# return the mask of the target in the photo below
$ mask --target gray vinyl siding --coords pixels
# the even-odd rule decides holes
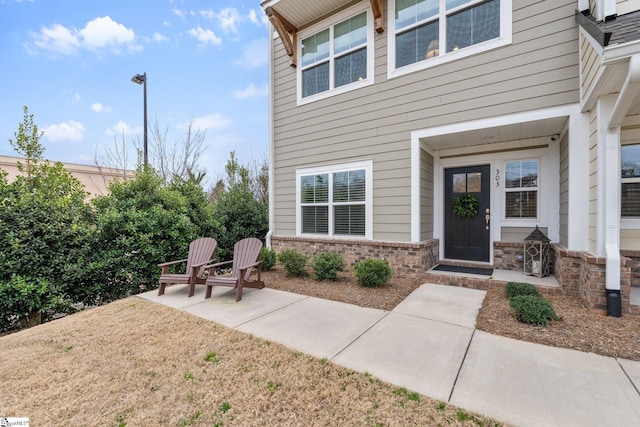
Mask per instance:
[[[593,253],[597,252],[597,243],[598,201],[598,188],[597,165],[598,156],[597,137],[597,114],[595,108],[590,114],[589,137],[589,225],[589,251]]]
[[[274,150],[275,218],[277,235],[295,235],[295,168],[371,159],[373,163],[373,236],[375,240],[410,241],[411,237],[411,163],[410,159],[411,131],[459,122],[574,103],[579,101],[579,86],[577,28],[573,18],[575,0],[543,1],[513,0],[513,44],[459,60],[391,79],[387,79],[387,31],[375,35],[375,84],[296,107],[296,70],[292,67],[279,39],[274,40]],[[432,229],[422,230],[421,238],[432,234]],[[422,216],[421,223],[429,219]]]
[[[420,154],[421,158],[421,167],[420,176],[421,180],[420,184],[421,204],[420,208],[421,212],[421,233],[420,240],[425,241],[433,238],[433,232],[434,228],[433,224],[434,218],[433,214],[434,204],[434,161],[433,156],[426,152],[421,150]]]
[[[568,136],[566,133],[560,142],[560,188],[559,186],[560,194],[559,218],[560,222],[559,227],[560,242],[563,246],[568,247],[568,228],[569,220],[568,216],[569,210],[569,164],[568,160],[569,156]]]
[[[597,73],[601,67],[601,60],[600,56],[592,44],[587,39],[584,35],[580,35],[581,49],[580,48],[581,64],[581,89],[583,96],[587,93],[593,82]]]
[[[526,227],[502,227],[501,232],[501,242],[507,242],[514,243],[519,242],[523,243],[525,238],[529,236],[534,230],[534,228]],[[546,235],[548,235],[548,229],[545,227],[539,227],[540,231]]]
[[[620,248],[623,250],[640,250],[640,230],[636,229],[624,229],[621,234],[620,241]]]
[[[617,0],[616,5],[616,10],[618,15],[625,14],[634,11],[640,10],[640,0]]]

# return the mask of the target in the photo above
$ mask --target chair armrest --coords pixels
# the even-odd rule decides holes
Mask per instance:
[[[228,261],[224,262],[221,262],[213,264],[203,266],[203,268],[207,269],[211,269],[211,268],[232,263],[234,261]]]
[[[211,266],[207,265],[208,264],[215,261],[215,259],[210,259],[212,260],[208,260],[208,261],[196,264],[192,264],[192,267],[196,268],[201,267],[202,267],[205,269]]]
[[[189,259],[181,259],[183,260],[172,261],[159,264],[156,265],[161,268],[167,266],[184,262],[185,262]]]
[[[262,264],[264,262],[261,260],[254,263],[239,267],[239,270],[243,271],[249,268],[256,267]]]

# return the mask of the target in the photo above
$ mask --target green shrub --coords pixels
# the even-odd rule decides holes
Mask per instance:
[[[536,296],[540,297],[541,296],[539,292],[532,284],[520,282],[509,282],[507,285],[505,290],[507,298],[510,299],[515,296],[522,295],[529,295]]]
[[[375,287],[386,283],[391,278],[393,271],[386,259],[366,259],[357,262],[354,266],[355,274],[359,284],[366,287]]]
[[[266,247],[261,248],[261,258],[263,262],[262,267],[262,271],[269,271],[275,266],[276,262],[276,252]]]
[[[40,278],[34,280],[15,275],[8,282],[0,283],[0,332],[4,332],[37,325],[41,323],[56,311],[66,310],[66,302],[59,290],[46,279]]]
[[[530,295],[516,295],[509,299],[510,304],[514,311],[516,319],[522,322],[534,325],[547,325],[550,320],[556,320],[559,318],[555,312],[550,302],[540,296]]]
[[[322,253],[315,256],[312,262],[311,266],[313,270],[313,276],[315,280],[337,280],[337,273],[340,271],[344,271],[345,265],[344,259],[340,254],[330,253]]]
[[[282,264],[286,273],[291,276],[298,277],[305,276],[307,275],[306,268],[306,264],[310,256],[303,255],[294,249],[289,249],[287,250],[283,250],[277,257],[278,261]]]
[[[215,222],[206,232],[189,217],[199,211],[204,214],[209,208],[204,205],[209,203],[206,198],[196,198],[194,193],[184,194],[188,187],[168,187],[156,172],[149,168],[138,170],[135,179],[122,182],[112,182],[109,187],[110,194],[93,199],[96,215],[96,232],[86,262],[82,267],[81,288],[85,293],[83,301],[88,304],[101,304],[155,288],[161,271],[157,263],[186,258],[190,242],[209,233],[213,233]],[[184,271],[184,264],[180,264],[177,271]],[[217,239],[218,235],[210,235]]]
[[[93,215],[90,205],[85,200],[87,195],[81,182],[70,174],[60,162],[51,163],[43,158],[44,148],[40,142],[41,133],[25,106],[23,120],[10,143],[23,160],[17,162],[19,174],[9,183],[5,171],[0,170],[0,267],[0,283],[9,283],[15,275],[27,278],[41,277],[48,280],[49,285],[74,299],[82,287],[75,279],[78,268],[86,262],[83,255],[95,230]]]

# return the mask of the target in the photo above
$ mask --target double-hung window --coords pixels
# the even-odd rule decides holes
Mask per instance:
[[[297,192],[298,196],[297,229],[297,234],[329,236],[337,236],[361,238],[371,238],[372,233],[371,226],[372,213],[371,208],[371,162],[359,162],[357,163],[321,168],[302,169],[297,171]]]
[[[630,145],[623,145],[621,148],[621,217],[625,218],[634,217],[640,217],[640,144],[634,144]]]
[[[511,42],[511,0],[391,0],[390,5],[390,21],[389,44],[391,48],[389,64],[389,73],[398,75],[507,44]]]
[[[505,163],[505,216],[507,219],[514,218],[537,218],[538,214],[539,184],[539,167],[538,160],[521,160],[519,161],[510,161]]]
[[[364,2],[340,13],[329,22],[304,31],[299,35],[301,64],[298,74],[298,103],[304,103],[358,88],[373,83],[373,30],[371,12],[367,6],[368,2]]]

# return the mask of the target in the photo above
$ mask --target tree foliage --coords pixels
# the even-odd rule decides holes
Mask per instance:
[[[186,258],[188,245],[191,241],[204,236],[217,238],[218,230],[217,222],[213,218],[213,209],[202,190],[197,190],[195,184],[187,182],[177,183],[172,186],[165,185],[163,179],[150,168],[143,168],[138,171],[135,179],[123,182],[115,182],[110,185],[110,194],[95,199],[93,203],[96,210],[97,231],[92,248],[92,260],[89,264],[86,273],[90,273],[83,284],[91,290],[87,296],[98,300],[93,302],[104,302],[156,288],[160,272],[157,264],[164,261]]]
[[[74,291],[70,278],[73,274],[79,254],[83,252],[93,231],[93,214],[85,199],[87,194],[81,183],[66,170],[60,162],[52,163],[41,160],[44,150],[39,141],[42,134],[33,122],[33,118],[25,107],[23,121],[11,142],[17,152],[25,157],[26,165],[18,165],[21,173],[9,184],[4,173],[0,174],[0,263],[3,267],[0,271],[0,283],[9,283],[14,276],[21,276],[28,284],[46,278],[53,289],[58,289],[70,296]]]
[[[228,260],[232,258],[232,249],[236,241],[249,237],[255,237],[264,241],[268,230],[268,205],[256,199],[251,189],[251,180],[248,168],[241,166],[235,157],[235,152],[231,152],[230,159],[225,167],[227,174],[227,180],[224,191],[220,191],[214,203],[214,217],[221,223],[222,231],[218,244],[218,255],[221,260]]]

